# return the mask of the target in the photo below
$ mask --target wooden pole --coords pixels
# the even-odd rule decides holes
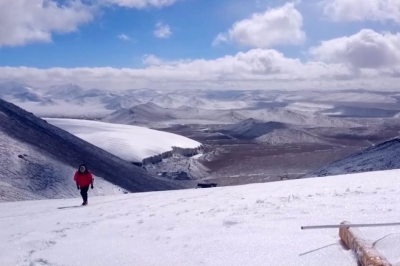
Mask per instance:
[[[363,239],[361,233],[357,229],[353,229],[354,226],[348,222],[343,222],[340,224],[345,226],[339,229],[339,235],[342,240],[347,246],[348,248],[353,250],[356,255],[358,260],[362,266],[392,266],[383,255],[382,255],[374,248],[372,244]]]

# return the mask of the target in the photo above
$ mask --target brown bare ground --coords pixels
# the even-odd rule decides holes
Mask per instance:
[[[185,136],[203,143],[206,149],[207,156],[208,160],[202,160],[202,163],[211,170],[211,175],[208,181],[216,182],[220,185],[236,185],[252,183],[280,181],[281,177],[286,175],[291,179],[299,178],[303,175],[319,168],[334,161],[344,158],[358,151],[371,146],[374,143],[378,143],[396,135],[398,131],[393,130],[389,130],[383,135],[381,131],[379,136],[374,136],[373,140],[358,138],[344,138],[332,139],[328,145],[324,144],[310,144],[280,145],[276,146],[272,145],[256,143],[251,140],[244,140],[232,139],[226,136],[210,133],[202,130],[204,126],[178,126],[161,130]],[[219,151],[215,156],[211,156],[215,151]]]

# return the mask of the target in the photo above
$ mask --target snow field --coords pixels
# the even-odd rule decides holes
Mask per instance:
[[[185,149],[196,149],[201,147],[201,143],[179,135],[150,129],[142,127],[85,120],[69,119],[63,119],[45,118],[49,123],[67,131],[84,140],[109,152],[125,160],[132,162],[141,162],[145,159],[154,156],[160,155],[167,152],[172,152],[174,147]]]
[[[69,209],[57,209],[78,204],[81,199],[54,200],[8,203],[0,204],[0,228],[8,228],[0,231],[0,265],[81,265],[89,263],[93,265],[217,265],[334,265],[357,265],[352,251],[346,251],[339,243],[338,229],[311,230],[301,231],[301,225],[338,224],[345,220],[355,223],[374,223],[399,221],[400,197],[397,189],[392,185],[400,183],[400,170],[387,171],[330,177],[230,187],[145,193],[102,197],[89,197],[89,206]],[[400,227],[380,227],[360,229],[382,254],[394,265],[400,265],[398,250],[400,243]]]

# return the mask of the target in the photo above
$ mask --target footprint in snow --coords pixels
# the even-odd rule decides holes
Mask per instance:
[[[235,220],[230,219],[228,220],[224,220],[223,222],[223,226],[228,228],[233,226],[239,224],[239,222]]]
[[[39,258],[41,259],[37,259],[33,261],[28,265],[30,266],[42,266],[51,265],[47,260],[43,259]]]

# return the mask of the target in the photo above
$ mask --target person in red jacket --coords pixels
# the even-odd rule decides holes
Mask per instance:
[[[90,185],[92,190],[93,188],[93,177],[91,173],[85,164],[82,164],[76,172],[74,176],[74,180],[76,183],[78,190],[80,189],[80,193],[82,197],[83,201],[82,205],[87,205],[88,203],[88,195],[87,193]]]

